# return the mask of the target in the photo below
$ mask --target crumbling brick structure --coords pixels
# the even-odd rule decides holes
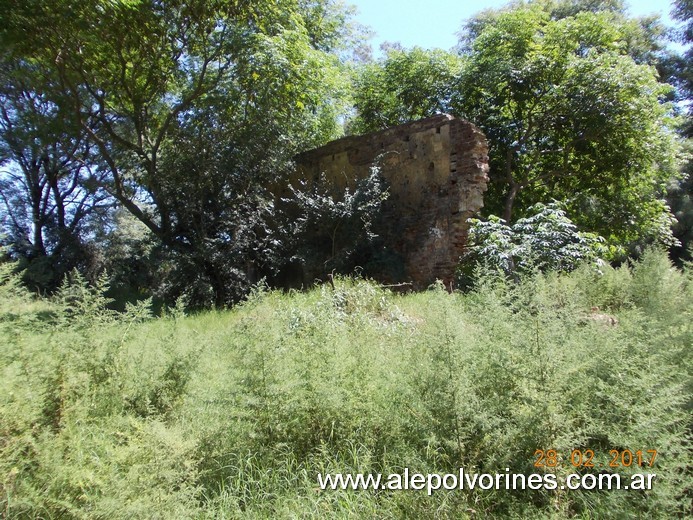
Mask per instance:
[[[488,147],[484,134],[471,123],[443,114],[366,135],[345,137],[301,154],[297,157],[298,175],[307,180],[317,179],[323,172],[337,191],[342,191],[348,186],[353,187],[355,180],[369,175],[371,167],[378,157],[382,174],[389,187],[390,196],[384,203],[382,224],[373,231],[383,238],[385,244],[399,255],[405,268],[395,279],[381,280],[385,282],[409,282],[414,289],[422,289],[439,279],[449,287],[467,239],[469,225],[466,221],[483,206],[483,195],[488,185]]]

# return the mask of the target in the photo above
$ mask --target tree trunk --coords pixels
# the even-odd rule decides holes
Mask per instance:
[[[514,159],[513,148],[509,147],[506,151],[505,172],[507,184],[510,186],[510,190],[507,194],[504,207],[503,220],[509,225],[511,221],[514,201],[519,190],[520,186],[515,180],[513,176],[513,163]]]
[[[46,255],[45,247],[43,237],[44,217],[42,213],[41,203],[43,192],[39,181],[40,177],[38,170],[36,171],[33,178],[29,175],[27,179],[31,184],[31,196],[32,226],[32,236],[34,255],[38,257]]]
[[[43,225],[41,221],[41,217],[37,215],[34,215],[33,220],[33,247],[36,257],[45,256],[46,253],[43,238]]]
[[[510,224],[512,217],[512,213],[514,201],[520,189],[520,185],[512,180],[510,186],[510,190],[506,197],[504,209],[503,218],[507,224]]]

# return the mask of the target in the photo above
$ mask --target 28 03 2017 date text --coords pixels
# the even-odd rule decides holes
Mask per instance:
[[[628,449],[613,449],[609,451],[608,461],[605,463],[599,463],[595,458],[595,454],[594,450],[588,449],[574,449],[565,457],[560,456],[557,450],[553,449],[546,450],[538,449],[534,452],[535,461],[533,467],[542,468],[557,468],[561,462],[568,462],[574,467],[579,468],[608,467],[613,468],[639,466],[640,467],[652,467],[657,457],[657,450],[653,449],[632,451]]]

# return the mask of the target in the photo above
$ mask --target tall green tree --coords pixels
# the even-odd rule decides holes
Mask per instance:
[[[685,51],[673,61],[673,70],[672,75],[679,93],[679,98],[686,107],[685,120],[680,129],[682,135],[685,140],[685,148],[687,152],[687,161],[681,166],[685,177],[673,186],[668,200],[677,219],[677,223],[674,228],[674,233],[681,245],[672,249],[672,257],[677,260],[693,260],[693,161],[691,157],[693,153],[693,17],[693,3],[689,0],[676,0],[674,4],[673,16],[683,24],[678,35],[678,41],[687,47]]]
[[[155,235],[177,258],[197,284],[209,286],[209,300],[222,305],[239,297],[238,286],[248,282],[240,251],[258,246],[243,239],[267,205],[259,188],[271,179],[275,181],[294,152],[329,140],[339,132],[336,115],[341,109],[340,63],[336,53],[343,38],[344,11],[330,0],[237,1],[87,0],[49,2],[33,0],[12,3],[2,16],[0,34],[5,60],[32,64],[53,80],[53,96],[97,151],[110,176],[101,186]]]
[[[43,80],[32,67],[5,63],[0,68],[0,199],[0,218],[11,254],[26,266],[25,279],[32,287],[42,291],[55,289],[66,272],[89,261],[89,255],[82,236],[95,224],[107,217],[114,200],[98,185],[107,180],[107,172],[101,167],[83,133],[71,123],[69,115],[47,95]]]
[[[348,129],[354,133],[365,133],[382,129],[439,113],[449,112],[456,78],[460,70],[460,60],[453,54],[440,50],[426,50],[416,47],[410,50],[402,49],[395,45],[390,47],[385,57],[378,62],[366,64],[359,69],[355,76],[353,100],[356,116]]]
[[[693,118],[693,107],[689,104],[693,97],[693,2],[690,0],[676,0],[674,3],[674,9],[672,14],[675,19],[683,24],[677,38],[679,42],[687,47],[678,61],[674,75],[681,93],[681,98],[689,102],[688,107],[688,124],[686,127],[686,133],[689,137],[693,136],[693,124],[690,123]]]
[[[483,128],[491,142],[491,194],[487,207],[509,222],[532,203],[553,198],[566,201],[569,212],[580,225],[604,235],[616,243],[627,243],[647,235],[668,238],[670,214],[663,200],[664,185],[673,173],[673,137],[668,126],[670,107],[662,101],[671,88],[659,82],[654,67],[636,62],[627,52],[629,25],[624,25],[610,12],[584,12],[556,20],[538,4],[503,12],[482,29],[474,40],[461,79],[457,109]]]
[[[581,13],[607,13],[616,24],[624,28],[621,32],[621,48],[637,62],[662,67],[671,56],[667,48],[666,38],[669,31],[657,15],[630,17],[624,0],[529,0],[512,0],[499,9],[487,9],[482,11],[464,22],[458,34],[459,39],[457,49],[460,54],[468,54],[474,41],[484,29],[495,23],[499,16],[529,6],[539,9],[548,14],[551,20],[560,20],[576,16]]]
[[[531,205],[558,199],[578,227],[604,235],[612,246],[623,246],[653,239],[674,243],[671,233],[672,215],[665,201],[665,188],[676,172],[673,126],[673,90],[657,72],[665,67],[665,27],[655,18],[629,18],[620,0],[537,0],[529,2],[513,2],[498,10],[484,11],[467,22],[461,32],[457,58],[436,50],[438,67],[410,66],[427,51],[392,51],[383,61],[363,68],[355,83],[356,116],[353,128],[360,131],[373,130],[443,111],[471,120],[483,129],[490,141],[491,183],[485,202],[485,213],[499,215],[509,223],[525,216]]]

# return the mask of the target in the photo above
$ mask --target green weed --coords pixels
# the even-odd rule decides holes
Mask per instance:
[[[97,290],[79,284],[52,301],[31,298],[4,276],[0,293],[0,510],[6,518],[572,518],[684,517],[690,510],[690,492],[691,361],[693,299],[690,273],[674,270],[662,254],[652,251],[633,266],[578,269],[570,274],[527,275],[517,283],[491,277],[480,280],[474,292],[449,294],[440,287],[406,296],[392,294],[367,281],[344,278],[310,292],[284,294],[260,288],[236,309],[185,316],[181,310],[153,319],[144,304],[121,316],[105,312]],[[611,450],[659,450],[652,491],[464,490],[438,492],[318,490],[317,473],[456,473],[462,466],[467,472],[535,473],[536,449],[559,452],[558,477],[575,471],[568,459],[572,449],[594,450],[596,463],[608,464]],[[594,306],[616,319],[611,324],[594,318]],[[615,470],[627,477],[640,468],[624,467]]]

